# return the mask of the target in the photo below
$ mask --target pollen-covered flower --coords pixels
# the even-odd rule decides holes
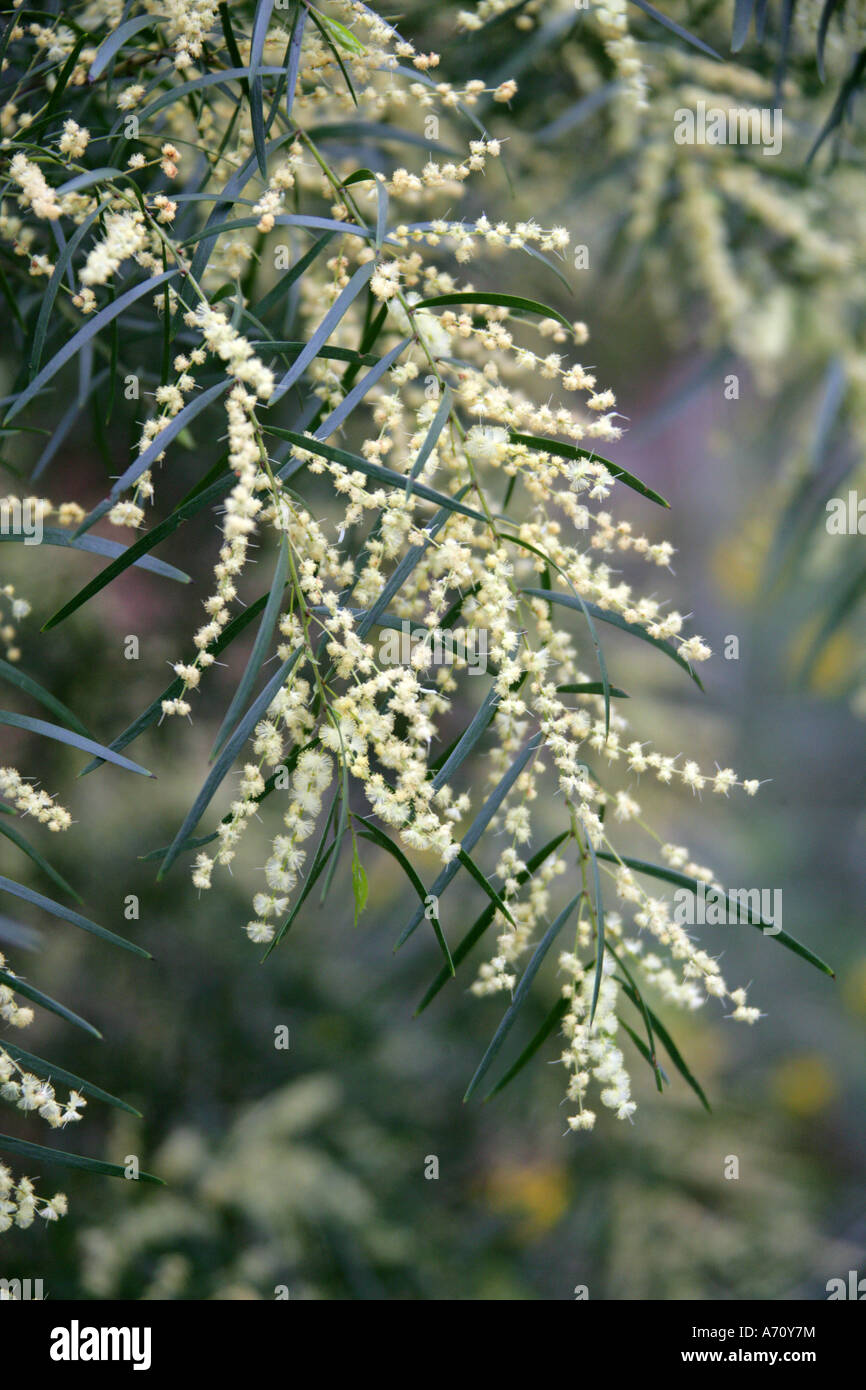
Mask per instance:
[[[141,251],[147,241],[146,230],[139,210],[107,215],[105,226],[105,236],[90,252],[80,275],[81,282],[86,286],[103,285],[107,283],[125,260]]]
[[[32,208],[35,216],[51,221],[57,221],[61,211],[54,191],[47,182],[39,167],[22,153],[13,156],[10,166],[11,178],[20,186],[19,202]]]

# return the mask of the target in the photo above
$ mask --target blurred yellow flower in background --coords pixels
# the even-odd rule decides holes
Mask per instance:
[[[838,1094],[838,1084],[826,1059],[817,1054],[803,1054],[785,1060],[777,1066],[771,1076],[771,1090],[778,1103],[791,1114],[799,1118],[810,1117],[827,1108]]]
[[[850,969],[845,972],[842,981],[842,993],[845,1004],[853,1013],[866,1017],[866,956],[852,965]]]

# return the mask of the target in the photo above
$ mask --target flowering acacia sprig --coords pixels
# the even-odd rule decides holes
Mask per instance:
[[[273,950],[320,878],[326,893],[349,844],[357,915],[365,900],[360,854],[370,840],[391,850],[417,892],[435,874],[401,941],[429,915],[449,976],[454,966],[438,904],[461,872],[484,891],[495,942],[471,989],[480,997],[515,991],[547,947],[561,893],[580,880],[574,950],[562,953],[559,1011],[573,1129],[590,1128],[589,1083],[600,1082],[601,1104],[628,1120],[636,1108],[616,1027],[625,999],[647,1020],[643,988],[689,1010],[712,998],[732,1001],[734,1018],[753,1023],[758,1013],[638,879],[631,852],[643,828],[640,777],[699,793],[757,792],[758,780],[657,748],[649,729],[623,715],[598,632],[615,626],[694,675],[712,653],[684,616],[623,572],[631,560],[669,570],[674,550],[649,521],[640,529],[619,510],[632,495],[666,506],[655,490],[603,455],[625,428],[614,394],[585,362],[586,324],[523,294],[486,289],[496,267],[565,258],[571,238],[558,219],[505,221],[478,209],[481,185],[492,209],[502,141],[481,125],[453,156],[440,149],[439,120],[463,138],[459,118],[482,100],[501,110],[517,95],[515,82],[449,84],[435,54],[421,54],[366,7],[344,0],[320,14],[305,6],[295,15],[291,91],[283,93],[287,31],[275,10],[267,31],[208,5],[169,8],[166,35],[141,36],[133,82],[115,84],[116,158],[127,166],[65,188],[59,169],[94,156],[86,125],[50,130],[38,155],[29,140],[24,97],[7,122],[17,208],[7,211],[6,234],[31,257],[27,278],[46,276],[54,222],[81,230],[75,295],[61,301],[81,344],[91,343],[125,299],[154,317],[162,348],[150,371],[154,412],[136,423],[136,457],[75,533],[83,537],[100,518],[141,530],[148,505],[165,507],[165,477],[185,470],[193,491],[160,524],[157,539],[210,504],[222,508],[219,552],[202,625],[189,622],[195,656],[172,663],[176,679],[118,744],[167,715],[191,715],[203,673],[241,632],[252,557],[277,556],[249,662],[224,720],[208,778],[164,857],[161,873],[193,851],[192,884],[205,892],[232,866],[252,820],[279,806],[245,934]],[[383,139],[376,173],[330,138],[348,119],[399,133],[410,154],[400,163]],[[640,107],[644,89],[619,4],[598,12],[605,48]],[[193,832],[237,762],[241,775],[217,829],[200,841]],[[52,379],[61,348],[12,406],[12,420]],[[407,659],[394,658],[384,639],[405,626],[422,635]],[[553,806],[565,825],[553,851],[537,850]],[[654,870],[676,884],[680,849]],[[602,884],[611,885],[622,910],[605,911]],[[454,217],[459,198],[476,199],[472,216]],[[447,633],[450,660],[437,663],[434,645]],[[493,865],[487,848],[494,833],[505,840]],[[118,372],[130,367],[118,332]],[[423,878],[407,856],[425,856]],[[484,637],[484,666],[472,659]]]

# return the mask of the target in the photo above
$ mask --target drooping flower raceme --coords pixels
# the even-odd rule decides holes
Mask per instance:
[[[690,796],[756,793],[759,783],[719,764],[710,769],[655,740],[639,715],[627,721],[608,676],[601,639],[611,625],[657,648],[689,677],[711,649],[655,588],[674,554],[647,511],[662,498],[607,457],[624,429],[615,394],[586,362],[587,324],[514,290],[521,256],[536,275],[571,245],[567,227],[497,217],[499,138],[460,126],[461,114],[489,96],[495,114],[516,94],[514,82],[450,84],[435,54],[422,54],[365,6],[340,0],[316,23],[302,7],[290,32],[276,11],[257,56],[296,74],[288,113],[273,72],[261,78],[268,123],[263,147],[256,82],[201,84],[197,101],[145,102],[151,77],[179,92],[185,79],[235,66],[213,5],[165,6],[170,58],[156,39],[142,37],[133,82],[112,87],[116,119],[138,112],[124,143],[124,177],[107,170],[75,191],[58,192],[73,160],[92,156],[85,128],[60,128],[37,165],[24,150],[26,126],[11,116],[7,146],[13,183],[4,215],[42,276],[57,217],[83,227],[78,279],[64,307],[83,325],[138,285],[135,314],[152,313],[161,345],[145,403],[135,406],[135,457],[100,508],[78,523],[82,535],[100,518],[139,532],[169,494],[162,481],[185,470],[189,493],[166,524],[218,504],[220,543],[209,594],[172,669],[175,678],[136,727],[137,734],[163,716],[193,716],[207,696],[205,674],[261,612],[253,658],[218,736],[213,773],[166,855],[163,870],[190,853],[194,888],[212,890],[237,860],[250,826],[277,807],[245,934],[270,950],[282,939],[314,883],[326,890],[349,848],[356,913],[365,905],[363,854],[385,846],[407,869],[420,900],[403,938],[427,921],[450,974],[452,955],[439,905],[460,873],[485,893],[490,945],[470,987],[481,1000],[513,992],[533,955],[561,931],[558,1013],[571,1130],[591,1129],[593,1097],[622,1120],[636,1110],[618,1021],[626,1000],[644,1026],[643,987],[686,1010],[717,999],[741,1022],[759,1015],[677,920],[657,881],[716,884],[714,873],[645,824],[641,790],[651,780]],[[375,173],[327,137],[354,118],[368,130],[414,122],[405,165],[384,152]],[[640,106],[644,91],[619,4],[598,13],[606,45]],[[210,835],[196,839],[196,825],[236,762],[236,782]],[[630,853],[647,837],[662,846],[651,896]],[[248,64],[254,38],[231,13],[232,44]],[[437,131],[446,120],[466,152],[444,155]],[[383,636],[411,636],[409,657],[395,659]],[[641,495],[645,528],[623,514],[632,493]],[[208,180],[219,212],[208,221]]]

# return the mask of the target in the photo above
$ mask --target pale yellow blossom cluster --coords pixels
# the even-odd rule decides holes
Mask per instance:
[[[470,32],[476,32],[495,19],[513,9],[513,0],[482,0],[471,10],[462,10],[458,12],[457,19],[458,28]],[[534,18],[543,7],[543,0],[530,0],[527,4],[523,5],[515,18],[515,23],[518,28],[531,29]]]
[[[161,0],[148,0],[147,9],[167,20],[167,37],[174,50],[174,66],[182,72],[191,68],[202,55],[205,43],[218,21],[219,6],[207,0]]]
[[[583,965],[576,954],[564,952],[559,957],[560,970],[568,977],[562,993],[569,1004],[562,1029],[567,1045],[559,1058],[569,1074],[566,1098],[578,1108],[567,1120],[569,1130],[588,1130],[594,1127],[597,1115],[583,1103],[593,1079],[600,1085],[600,1102],[620,1119],[630,1119],[637,1107],[631,1096],[631,1082],[625,1067],[624,1055],[616,1040],[619,1027],[618,1009],[620,990],[615,974],[616,964],[609,951],[604,954],[602,976],[594,1014],[592,1010],[594,987],[594,969]]]
[[[53,832],[57,832],[67,829],[71,823],[70,813],[60,805],[43,789],[35,787],[31,781],[22,777],[15,767],[0,767],[0,795],[12,804],[22,815],[30,816]]]
[[[605,49],[630,100],[639,112],[648,108],[647,83],[638,47],[629,30],[627,0],[602,0],[602,3],[593,3],[591,7],[592,16],[601,34]]]
[[[14,156],[10,165],[10,174],[21,190],[18,196],[19,204],[23,207],[32,209],[36,217],[55,221],[61,216],[61,208],[57,202],[55,193],[46,180],[40,168],[22,152]]]
[[[79,1112],[87,1105],[86,1099],[76,1090],[71,1090],[65,1103],[58,1101],[54,1088],[49,1081],[26,1070],[0,1045],[0,1097],[25,1112],[35,1111],[53,1128],[62,1128],[83,1118]]]
[[[256,230],[263,233],[271,232],[275,224],[275,218],[283,211],[286,192],[295,186],[295,170],[301,159],[300,143],[296,141],[293,145],[288,158],[283,161],[270,177],[268,187],[253,207],[252,212],[260,218]]]
[[[68,1206],[66,1195],[60,1191],[48,1200],[37,1195],[32,1179],[22,1177],[16,1181],[8,1167],[0,1162],[0,1234],[14,1226],[24,1230],[32,1226],[36,1215],[47,1222],[56,1221],[67,1214]]]
[[[20,659],[21,652],[17,642],[17,624],[27,617],[32,610],[29,601],[16,594],[15,585],[7,584],[0,589],[0,614],[3,618],[0,622],[0,639],[4,643],[6,660],[14,663]]]
[[[213,308],[206,303],[201,303],[186,318],[190,326],[201,332],[203,339],[208,350],[222,359],[229,374],[238,382],[251,387],[260,400],[267,401],[273,391],[274,379],[272,371],[264,366],[251,347],[249,341],[234,328],[221,310]]]
[[[36,1111],[54,1129],[81,1119],[80,1111],[86,1106],[86,1100],[78,1091],[72,1090],[66,1103],[60,1103],[50,1082],[27,1071],[0,1045],[0,1098],[27,1112]],[[0,1162],[0,1235],[14,1225],[22,1229],[30,1227],[37,1215],[47,1221],[54,1221],[67,1214],[67,1200],[63,1193],[56,1193],[50,1200],[40,1197],[28,1176],[15,1179],[7,1166]],[[16,1028],[28,1027],[33,1018],[33,1010],[17,1004],[13,986],[0,981],[0,1020]],[[13,982],[16,977],[0,952],[0,970]]]
[[[137,209],[131,211],[107,215],[104,236],[89,253],[85,264],[79,277],[84,285],[90,287],[107,284],[125,260],[138,254],[147,243],[147,234],[142,213]]]

